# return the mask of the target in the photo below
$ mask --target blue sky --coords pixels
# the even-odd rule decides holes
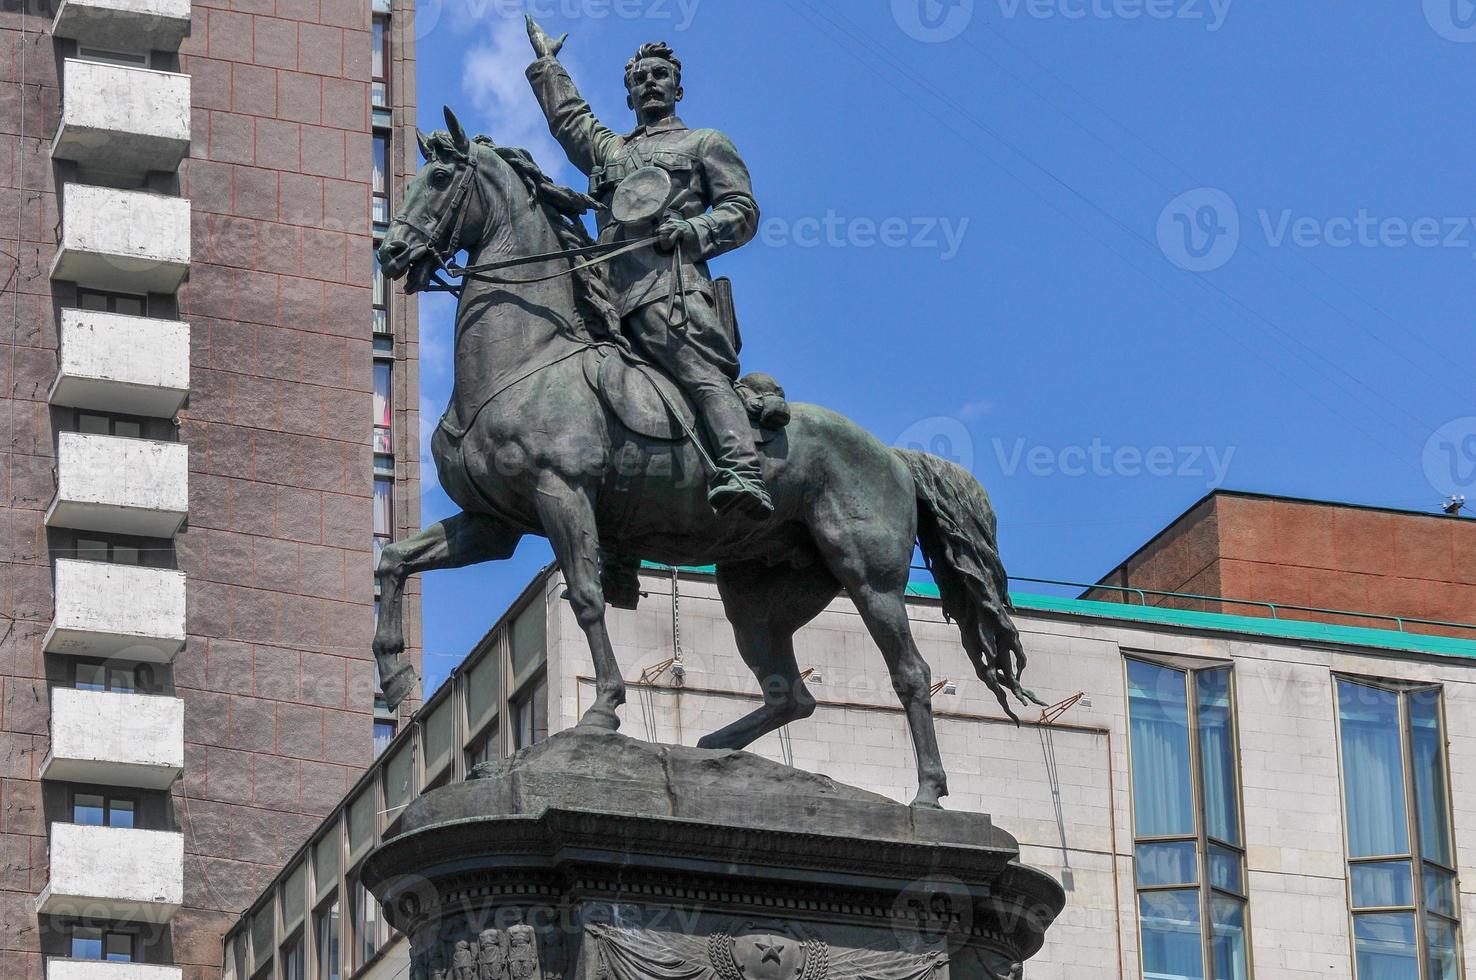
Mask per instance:
[[[530,57],[520,12],[535,9],[551,34],[572,33],[563,58],[598,114],[617,131],[634,125],[623,101],[622,65],[642,40],[668,39],[685,63],[684,121],[729,132],[749,165],[764,216],[759,239],[714,264],[734,281],[745,341],[744,368],[775,373],[795,400],[820,403],[849,415],[883,439],[938,450],[968,465],[995,497],[1006,564],[1016,575],[1092,581],[1215,485],[1434,511],[1444,495],[1476,489],[1476,409],[1472,402],[1472,284],[1476,266],[1476,202],[1470,194],[1476,30],[1465,0],[1394,4],[1252,3],[1247,0],[563,0],[420,0],[419,88],[422,127],[439,128],[442,103],[454,106],[469,129],[531,150],[552,175],[581,184],[548,134],[522,73]],[[424,577],[427,683],[436,685],[551,554],[531,537],[510,562]],[[422,406],[428,432],[449,396],[450,306],[438,298],[422,301]],[[427,523],[454,511],[431,478],[422,498]]]

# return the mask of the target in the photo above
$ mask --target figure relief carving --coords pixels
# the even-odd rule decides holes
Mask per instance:
[[[508,975],[511,980],[543,980],[540,966],[536,932],[532,927],[524,923],[509,927],[507,934],[509,944],[507,958]]]
[[[477,980],[508,980],[508,936],[503,930],[493,928],[484,930],[479,934],[479,946],[477,960]]]

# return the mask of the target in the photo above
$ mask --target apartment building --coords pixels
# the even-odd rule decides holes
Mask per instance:
[[[405,0],[18,0],[0,8],[0,394],[6,438],[0,449],[0,806],[0,975],[9,980],[215,980],[224,930],[357,779],[400,720],[378,706],[370,643],[375,605],[372,563],[383,541],[419,527],[415,307],[390,296],[374,264],[374,243],[414,165],[414,3]],[[418,595],[411,598],[411,657],[418,657]]]

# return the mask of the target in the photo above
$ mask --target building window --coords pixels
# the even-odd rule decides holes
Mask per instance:
[[[1356,971],[1359,980],[1456,980],[1460,976],[1458,883],[1453,846],[1441,693],[1438,687],[1411,687],[1342,678],[1337,681],[1339,727]]]
[[[372,205],[372,221],[378,225],[387,225],[390,217],[389,193],[391,169],[391,156],[390,152],[391,138],[387,131],[375,130],[373,136]]]
[[[149,67],[151,63],[150,53],[144,52],[130,52],[79,46],[77,54],[80,60],[131,67]]]
[[[397,725],[395,721],[383,719],[375,719],[373,723],[373,758],[378,758],[394,738],[397,731]]]
[[[355,879],[354,888],[354,917],[355,969],[362,969],[377,953],[384,940],[384,928],[378,903],[371,893],[359,882]]]
[[[148,312],[148,301],[146,295],[131,294],[83,288],[77,288],[77,305],[80,309],[137,316],[146,316]]]
[[[377,16],[373,18],[372,39],[372,82],[371,91],[373,105],[378,108],[389,108],[389,73],[391,64],[389,19],[385,17]]]
[[[393,365],[391,361],[376,359],[373,365],[373,404],[374,450],[376,454],[393,454],[392,437],[392,393]]]
[[[88,434],[99,434],[133,438],[143,438],[144,432],[142,420],[120,416],[79,410],[76,414],[76,432]]]
[[[501,758],[500,734],[495,723],[474,740],[466,751],[466,767],[469,772],[477,765]]]
[[[138,546],[117,543],[103,539],[80,536],[76,538],[74,549],[75,556],[79,559],[117,564],[141,565],[141,551]]]
[[[317,957],[316,980],[341,980],[339,952],[340,940],[340,914],[338,900],[335,898],[327,904],[321,907],[315,917],[315,937]]]
[[[374,564],[377,569],[383,547],[393,538],[393,477],[376,475],[373,484],[373,527],[374,541],[373,554]]]
[[[546,739],[548,735],[547,706],[547,684],[545,676],[541,676],[532,686],[517,696],[512,703],[514,726],[514,749],[523,749]]]
[[[152,664],[120,665],[113,662],[78,660],[74,666],[74,687],[79,690],[124,693],[149,693],[155,689]]]
[[[374,348],[377,353],[393,354],[393,346],[389,316],[389,293],[388,282],[383,273],[376,250],[373,254],[372,285]]]
[[[280,964],[281,970],[280,974],[281,980],[305,980],[305,966],[302,936],[301,933],[288,941],[281,949]]]
[[[81,825],[131,828],[135,827],[136,803],[132,798],[104,793],[77,791],[72,794],[72,823]]]
[[[100,960],[115,962],[133,962],[135,958],[135,936],[131,933],[94,927],[75,925],[70,929],[69,954],[73,959]]]
[[[1136,868],[1143,975],[1161,980],[1245,980],[1249,975],[1245,875],[1231,669],[1187,670],[1129,658],[1127,662]]]

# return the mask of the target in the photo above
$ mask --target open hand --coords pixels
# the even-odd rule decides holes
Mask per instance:
[[[526,14],[527,31],[535,54],[538,58],[549,57],[556,57],[568,38],[567,32],[556,40],[550,37],[533,18],[531,14]]]

